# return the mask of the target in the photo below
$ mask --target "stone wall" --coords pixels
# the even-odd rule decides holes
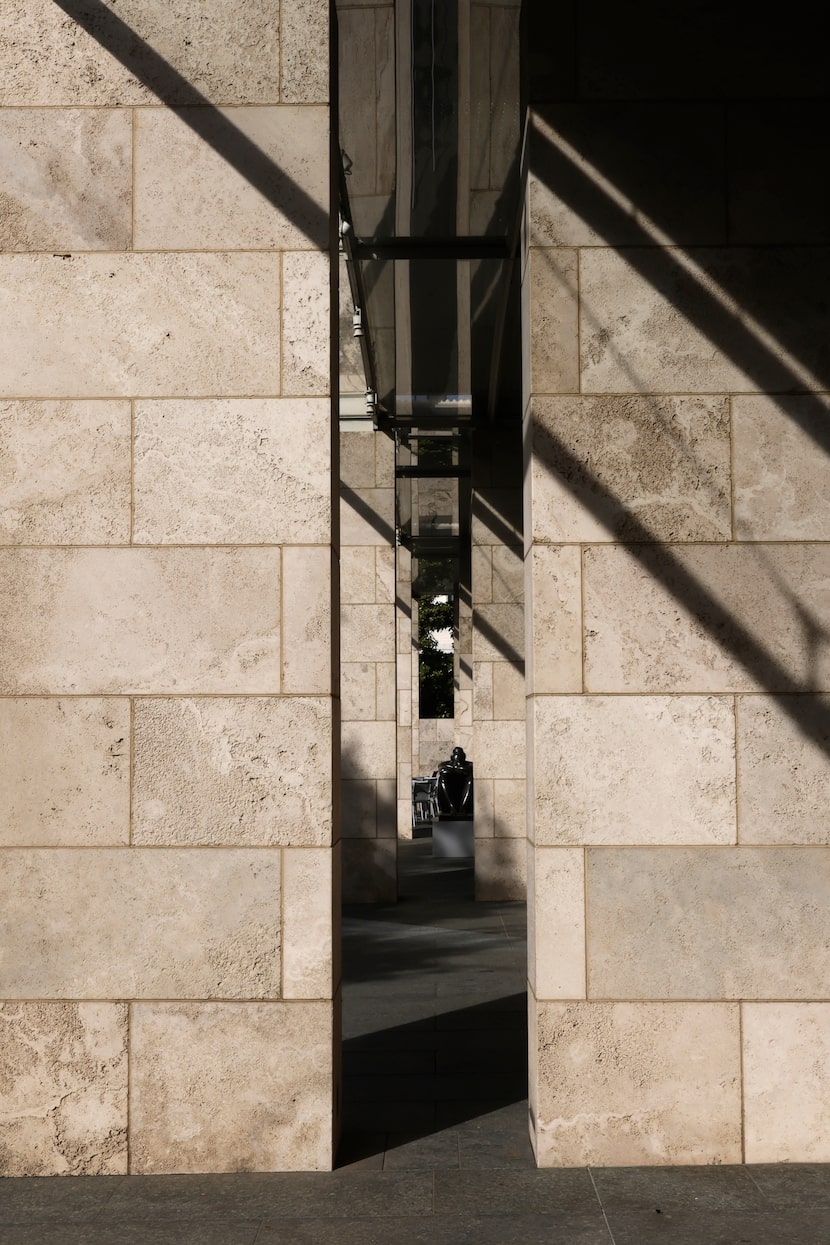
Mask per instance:
[[[533,102],[524,283],[528,460],[526,516],[533,864],[531,891],[531,1101],[540,1165],[761,1162],[829,1159],[830,1089],[820,1065],[830,1042],[827,964],[828,793],[830,558],[828,519],[828,219],[811,192],[812,171],[826,161],[827,107],[811,36],[795,16],[733,27],[731,11],[689,2],[658,18],[651,5],[624,9],[604,2],[585,4],[574,28],[532,5],[528,46]]]
[[[333,953],[331,416],[330,412],[328,42],[326,5],[315,0],[249,0],[241,5],[133,0],[118,5],[12,0],[0,12],[0,304],[0,862],[3,959],[0,969],[0,1169],[5,1175],[328,1168],[332,1163],[336,970]]]

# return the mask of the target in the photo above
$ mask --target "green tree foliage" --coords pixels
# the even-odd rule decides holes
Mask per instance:
[[[444,601],[422,597],[419,603],[419,716],[423,718],[452,718],[454,710],[453,654],[440,651],[431,633],[454,625],[454,609],[452,600]]]

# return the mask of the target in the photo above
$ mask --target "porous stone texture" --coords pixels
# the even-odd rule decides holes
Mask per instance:
[[[283,853],[283,978],[282,997],[286,999],[312,999],[331,998],[333,991],[333,902],[332,851],[327,848],[287,848]]]
[[[0,401],[0,544],[95,544],[128,543],[130,534],[130,407],[127,402],[93,401],[66,402]]]
[[[205,117],[194,116],[194,110],[142,109],[137,112],[135,188],[135,246],[142,249],[285,249],[326,244],[328,211],[328,113],[326,108],[286,107],[224,109]],[[231,126],[240,136],[235,165],[227,160],[223,140]],[[255,171],[245,139],[268,159],[262,172]]]
[[[135,542],[140,543],[287,543],[291,544],[324,543],[330,528],[329,484],[331,459],[328,437],[329,403],[322,399],[211,399],[176,401],[140,401],[135,404]]]
[[[330,387],[329,372],[329,255],[305,251],[285,252],[282,258],[283,315],[282,320],[282,392],[286,394],[326,395]]]
[[[594,546],[583,551],[586,690],[597,692],[718,692],[764,690],[771,692],[814,691],[830,688],[830,662],[827,645],[817,642],[830,609],[830,547],[820,544],[782,545],[742,544],[630,549]]]
[[[822,848],[746,847],[729,848],[590,848],[587,855],[588,934],[588,994],[594,998],[662,999],[826,999],[830,977],[830,921],[826,901],[830,879],[830,857]]]
[[[284,102],[310,104],[327,102],[329,95],[329,10],[325,0],[283,0],[280,12],[280,81],[281,97]]]
[[[733,398],[733,429],[735,488],[735,518],[737,535],[745,540],[830,540],[830,515],[826,504],[830,482],[827,429],[830,422],[830,399],[823,395],[752,397],[743,395]]]
[[[740,1040],[738,1006],[724,1003],[623,1003],[550,1002],[538,1004],[537,1160],[540,1166],[581,1166],[587,1164],[614,1166],[733,1163],[741,1162]]]
[[[0,313],[5,327],[0,344],[0,390],[18,397],[182,396],[218,393],[265,395],[279,393],[279,256],[273,254],[219,253],[101,255],[91,254],[7,255],[0,257]],[[320,382],[314,392],[324,394],[327,386]],[[326,351],[319,365],[325,370]]]
[[[395,777],[396,753],[396,731],[393,723],[384,721],[358,721],[354,722],[343,722],[341,731],[342,751],[341,765],[343,778],[347,780],[368,780],[374,778],[390,779]]]
[[[532,248],[529,258],[531,298],[534,311],[529,324],[530,359],[529,366],[531,387],[535,393],[571,393],[579,391],[579,364],[577,327],[579,310],[578,287],[578,251],[563,248]]]
[[[531,694],[578,692],[582,690],[582,571],[580,549],[573,546],[534,545],[528,555],[529,577],[526,623],[529,635],[526,669],[527,688]]]
[[[278,998],[280,994],[280,853],[271,849],[151,849],[97,848],[84,851],[63,848],[9,849],[4,854],[5,901],[0,919],[5,956],[0,969],[0,997],[96,999],[209,997],[220,998]],[[78,918],[78,896],[83,896],[83,920]]]
[[[0,193],[0,251],[77,250],[125,250],[131,241],[131,118],[122,111],[92,109],[55,111],[16,108],[0,110],[0,167],[3,177],[3,189]]]
[[[524,658],[524,612],[521,603],[482,603],[476,607],[474,615],[475,621],[473,631],[473,660],[521,664]]]
[[[737,697],[737,725],[739,780],[739,841],[743,843],[830,844],[830,821],[828,817],[830,730],[830,700],[826,697],[743,697]]]
[[[683,392],[688,393],[830,388],[825,348],[826,315],[824,299],[830,273],[830,248],[753,248],[695,249],[691,255],[655,247],[618,251],[592,247],[580,252],[580,340],[582,392],[590,393],[617,392]],[[771,307],[775,308],[776,338],[764,338],[762,327]],[[784,342],[797,341],[798,357],[791,355]],[[741,322],[750,328],[736,327],[736,307]]]
[[[520,902],[525,900],[527,892],[527,856],[528,846],[524,837],[476,838],[475,849],[475,900],[486,902],[491,901]]]
[[[328,700],[293,697],[200,698],[194,699],[136,699],[134,714],[133,844],[145,845],[207,845],[220,846],[322,845],[329,841],[331,814],[331,712]]]
[[[165,0],[118,0],[85,12],[90,27],[80,25],[51,0],[10,0],[0,15],[0,105],[119,105],[155,102],[158,98],[168,103],[192,102],[194,90],[212,104],[276,102],[278,98],[279,32],[280,0],[252,0],[242,8],[210,0],[189,0],[172,8]]]
[[[532,865],[532,874],[528,880],[528,927],[530,935],[529,974],[531,987],[539,1000],[578,999],[586,996],[585,921],[585,885],[584,852],[577,848],[531,848],[528,858]]]
[[[31,845],[80,846],[127,844],[130,832],[130,712],[127,698],[87,699],[51,699],[0,699],[0,845],[5,846]]]
[[[746,1162],[751,1163],[825,1163],[830,1161],[830,1094],[827,1071],[830,1054],[830,1005],[821,1003],[747,1003],[742,1006],[745,1097]]]
[[[278,549],[56,550],[0,550],[0,692],[14,693],[206,692],[273,692],[279,690],[280,622],[279,590],[280,555]],[[36,630],[29,625],[32,617],[39,618]]]
[[[525,778],[525,721],[512,721],[474,722],[473,727],[473,749],[474,763],[487,776],[500,779],[521,780]]]
[[[687,697],[583,696],[579,697],[535,697],[533,715],[536,785],[535,838],[536,844],[729,844],[735,842],[735,723],[732,697]]]
[[[532,508],[533,540],[548,542],[595,542],[615,538],[711,541],[731,538],[729,408],[726,398],[696,397],[616,396],[612,397],[537,398],[532,406]]]
[[[293,1002],[277,1004],[151,1003],[134,1005],[132,1010],[130,1112],[132,1128],[131,1171],[139,1173],[300,1170],[325,1170],[332,1166],[332,1061],[333,1019],[331,1002]]]
[[[127,1172],[127,1006],[121,1003],[16,1002],[0,1004],[0,1173],[5,1176],[82,1175],[119,1175]]]
[[[395,623],[394,606],[385,604],[373,605],[362,605],[342,604],[341,609],[341,660],[348,662],[385,662],[395,651]]]

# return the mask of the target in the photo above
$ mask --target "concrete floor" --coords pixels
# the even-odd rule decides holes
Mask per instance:
[[[524,907],[516,904],[472,904],[470,871],[449,860],[433,868],[426,840],[402,851],[402,899],[397,905],[347,909],[344,925],[344,1134],[337,1171],[330,1174],[292,1173],[201,1176],[8,1179],[0,1182],[0,1245],[439,1245],[738,1245],[830,1245],[830,1165],[729,1167],[536,1170],[527,1138],[525,1088]]]

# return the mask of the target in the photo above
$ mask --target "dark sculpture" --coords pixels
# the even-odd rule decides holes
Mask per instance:
[[[442,763],[436,772],[435,796],[440,817],[455,819],[473,819],[473,764],[467,760],[463,748],[455,747],[452,751],[450,760]]]

